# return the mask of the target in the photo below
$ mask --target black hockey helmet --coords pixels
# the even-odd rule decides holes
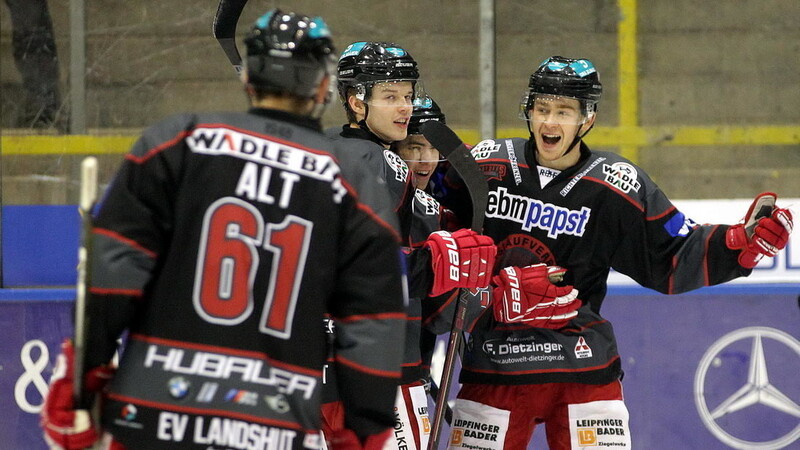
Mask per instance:
[[[418,98],[414,101],[413,110],[408,127],[408,135],[421,134],[421,124],[430,121],[439,121],[445,124],[446,120],[444,113],[441,110],[436,102],[428,96]]]
[[[419,74],[416,61],[406,50],[395,44],[384,42],[361,42],[351,43],[343,52],[339,59],[337,68],[338,88],[342,101],[346,104],[347,90],[351,88],[357,89],[357,94],[362,101],[367,97],[370,89],[376,82],[409,81],[416,82],[419,78]]]
[[[302,98],[312,98],[326,75],[334,76],[336,52],[332,42],[330,30],[321,17],[310,17],[302,14],[272,9],[256,20],[250,32],[244,40],[246,47],[246,67],[249,83],[261,90],[279,93],[290,93]]]
[[[593,64],[588,59],[574,59],[557,56],[552,56],[541,63],[539,67],[531,74],[527,90],[520,105],[522,110],[520,115],[527,119],[528,113],[532,106],[536,95],[550,95],[574,98],[580,101],[586,115],[596,112],[596,106],[601,97],[602,89],[598,74]]]

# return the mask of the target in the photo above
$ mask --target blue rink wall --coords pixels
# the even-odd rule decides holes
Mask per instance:
[[[723,285],[676,296],[666,296],[629,284],[615,275],[601,313],[615,325],[625,375],[623,385],[630,416],[632,441],[636,449],[800,448],[800,270],[799,246],[790,244],[786,251],[773,260],[764,261],[747,281],[754,282]],[[0,420],[0,449],[46,449],[38,424],[38,415],[61,340],[72,333],[78,215],[75,206],[41,207],[5,206],[2,212],[2,244],[4,289],[0,289],[0,404],[5,407]],[[544,429],[538,429],[531,448],[544,449]]]

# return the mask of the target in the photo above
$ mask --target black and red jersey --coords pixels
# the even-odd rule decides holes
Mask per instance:
[[[326,338],[321,325],[325,313],[337,320],[338,331],[334,346],[340,394],[349,412],[347,425],[362,437],[393,425],[392,409],[402,355],[404,300],[397,232],[388,221],[358,199],[356,192],[370,190],[372,206],[390,205],[387,191],[351,165],[342,177],[336,144],[322,134],[317,122],[274,110],[254,109],[246,113],[190,114],[171,117],[146,130],[127,156],[107,192],[95,221],[91,294],[88,300],[87,368],[108,362],[124,329],[129,330],[118,372],[110,387],[104,417],[105,428],[130,447],[159,442],[181,448],[233,447],[271,443],[277,448],[313,448],[318,438],[322,368],[326,358]],[[349,183],[358,178],[356,189]]]
[[[610,268],[627,275],[643,286],[668,294],[676,294],[709,285],[718,284],[749,273],[737,263],[737,252],[728,250],[724,242],[727,225],[698,225],[679,211],[642,169],[617,154],[591,151],[581,142],[581,158],[575,166],[560,172],[536,166],[533,146],[526,139],[484,140],[471,149],[489,184],[488,206],[485,215],[484,234],[492,236],[498,248],[496,271],[504,267],[543,263],[567,268],[564,284],[574,285],[584,305],[578,317],[563,329],[556,331],[494,322],[491,313],[484,313],[473,329],[461,376],[461,382],[501,384],[530,384],[559,381],[604,384],[616,379],[621,372],[612,326],[600,314]]]

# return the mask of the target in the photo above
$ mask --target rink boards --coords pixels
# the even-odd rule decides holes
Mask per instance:
[[[783,254],[759,265],[749,279],[675,296],[665,296],[637,286],[615,273],[601,313],[615,325],[624,371],[624,391],[631,418],[631,431],[634,448],[661,449],[686,448],[790,448],[800,441],[800,325],[800,248],[796,237]],[[74,271],[78,232],[76,207],[68,206],[5,206],[2,212],[4,289],[0,289],[0,329],[4,330],[0,346],[0,404],[7,406],[0,420],[0,448],[45,448],[38,425],[38,415],[60,341],[72,333],[71,307],[74,300]],[[675,202],[685,214],[699,222],[734,223],[749,204],[747,200]],[[536,448],[542,448],[542,431],[537,429]],[[800,205],[798,199],[790,199],[789,204]]]

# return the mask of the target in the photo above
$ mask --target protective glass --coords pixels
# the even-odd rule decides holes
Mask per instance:
[[[575,98],[563,96],[557,96],[546,94],[531,94],[526,91],[520,104],[520,118],[537,123],[548,123],[564,125],[579,125],[585,123],[593,113],[588,112],[588,106],[582,106],[581,101]],[[529,95],[533,95],[532,108],[527,109]],[[584,101],[584,105],[589,102]]]
[[[422,84],[419,80],[402,79],[371,83],[366,85],[358,85],[356,97],[368,104],[374,106],[402,107],[406,106],[413,107],[414,102],[426,97],[425,91]]]
[[[405,162],[440,162],[445,160],[437,150],[420,135],[412,135],[402,142],[397,144],[398,153]]]

